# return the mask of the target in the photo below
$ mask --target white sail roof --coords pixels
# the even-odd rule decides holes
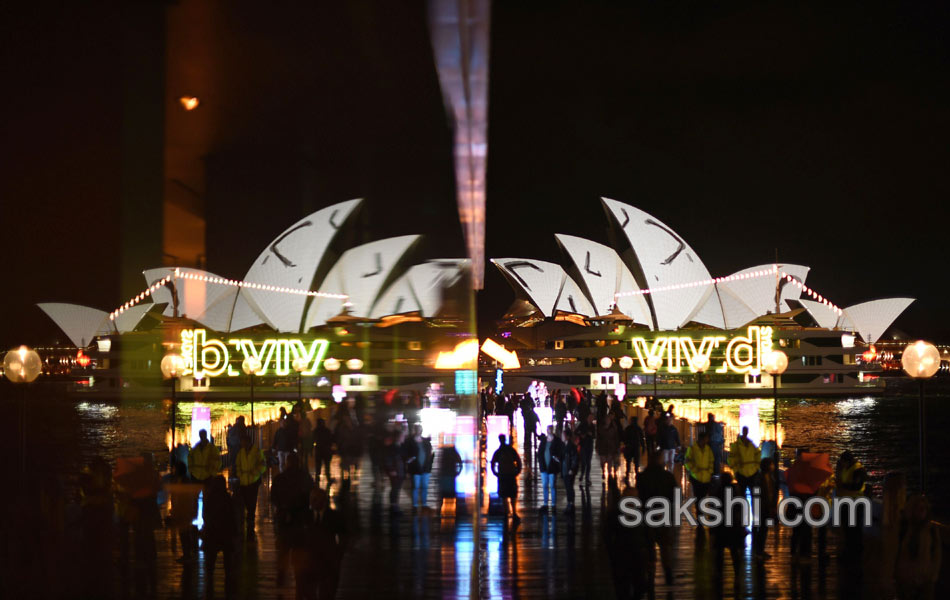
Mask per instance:
[[[798,302],[802,304],[820,327],[831,329],[836,327],[839,319],[839,314],[823,303],[812,300],[807,300],[799,297]]]
[[[611,199],[602,198],[602,202],[626,236],[635,254],[646,281],[642,282],[650,289],[694,282],[709,279],[710,274],[693,249],[677,234],[660,220],[637,208]],[[663,298],[653,302],[658,327],[662,330],[675,330],[686,323],[699,305],[708,297],[709,291],[705,285],[665,292]]]
[[[289,227],[273,240],[257,258],[245,276],[245,281],[295,289],[308,289],[321,283],[313,280],[326,250],[339,229],[362,201],[355,199],[333,205],[315,212]],[[245,299],[253,301],[250,307],[241,306],[240,312],[236,310],[231,325],[231,329],[242,329],[253,325],[254,306],[259,307],[267,323],[277,330],[286,332],[299,331],[302,317],[308,297],[300,294],[274,293],[262,290],[244,288],[239,292],[236,306],[244,304]],[[339,289],[327,291],[340,293]]]
[[[151,310],[156,308],[156,304],[143,302],[130,307],[124,310],[121,314],[117,314],[112,322],[116,330],[120,333],[127,333],[134,330],[145,315]]]
[[[491,259],[491,261],[513,285],[518,287],[542,313],[546,317],[552,317],[567,274],[561,265],[541,260],[514,258]],[[589,305],[585,298],[584,304]],[[581,294],[578,288],[577,294]]]
[[[622,286],[634,286],[634,279],[613,248],[583,238],[562,234],[556,234],[556,239],[571,259],[580,274],[593,306],[596,316],[609,314],[615,302],[615,294],[622,290]],[[618,308],[637,323],[652,325],[652,319],[647,305],[642,295],[624,296],[623,303],[617,302]]]
[[[735,297],[741,301],[758,316],[775,312],[775,295],[778,278],[777,274],[743,279],[736,279],[720,282],[717,286],[720,290],[727,289]],[[786,312],[791,309],[786,300],[799,298],[801,294],[800,288],[792,284],[784,284],[781,289],[779,308],[781,312]],[[809,271],[809,267],[789,264],[778,264],[779,271],[787,273],[803,283]],[[734,273],[729,277],[739,277],[760,271],[773,269],[773,265],[768,264],[743,269]]]
[[[915,299],[909,298],[886,298],[861,303],[843,309],[843,313],[839,322],[839,327],[854,331],[859,334],[865,342],[872,343],[881,337],[894,321]]]
[[[392,270],[404,254],[420,237],[419,235],[408,235],[380,240],[359,246],[346,251],[335,264],[326,277],[319,291],[330,293],[343,293],[349,296],[347,300],[350,313],[355,316],[370,317],[373,306],[390,276]],[[324,324],[326,320],[341,313],[344,301],[338,299],[314,297],[307,314],[305,329]]]
[[[411,267],[391,285],[387,288],[375,303],[370,314],[372,318],[418,311],[422,317],[432,317],[438,314],[442,306],[444,290],[458,282],[463,272],[470,264],[469,259],[435,259]]]
[[[111,325],[106,312],[101,310],[81,305],[66,303],[41,303],[36,305],[47,314],[66,335],[77,348],[83,348],[91,344],[95,335],[104,335],[111,332]]]
[[[441,310],[444,289],[458,282],[463,273],[463,269],[468,269],[472,263],[469,259],[437,259],[418,264],[409,268],[405,276],[409,281],[421,308],[421,316],[426,317],[433,317]]]

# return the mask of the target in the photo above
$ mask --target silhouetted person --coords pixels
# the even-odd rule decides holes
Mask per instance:
[[[557,436],[560,436],[563,429],[564,423],[567,413],[567,405],[562,397],[558,396],[554,406],[554,415],[556,423],[556,432]]]
[[[304,530],[309,520],[310,513],[309,502],[310,494],[313,487],[313,481],[308,472],[300,468],[295,454],[291,453],[286,460],[286,469],[274,477],[271,490],[271,501],[275,508],[275,516],[276,542],[278,558],[277,571],[277,585],[281,586],[284,582],[292,548],[299,546],[302,542]]]
[[[563,452],[563,445],[560,440],[555,437],[555,429],[554,425],[549,425],[546,434],[540,437],[537,459],[542,480],[543,494],[543,504],[540,511],[545,512],[549,510],[548,498],[551,498],[550,510],[554,510],[556,506],[556,477],[561,471],[561,456]]]
[[[238,451],[236,459],[237,465],[236,469],[239,483],[239,493],[244,507],[246,527],[246,536],[248,540],[254,540],[256,509],[262,476],[267,468],[263,453],[253,442],[250,435],[246,433],[241,440],[241,447]]]
[[[672,505],[675,491],[678,486],[675,476],[664,468],[663,458],[658,454],[652,454],[648,460],[648,466],[640,474],[637,487],[641,501],[645,507],[652,498],[664,498]],[[673,554],[672,550],[673,536],[672,526],[648,527],[648,537],[651,549],[648,555],[651,573],[655,572],[656,556],[653,545],[659,546],[661,560],[667,584],[672,584]]]
[[[765,458],[760,460],[760,469],[753,480],[753,486],[759,489],[760,507],[760,524],[753,526],[753,550],[756,560],[761,561],[770,559],[771,555],[765,550],[768,533],[767,519],[772,519],[774,523],[777,518],[777,508],[779,487],[774,467],[774,460],[770,458]]]
[[[175,470],[167,487],[171,503],[169,518],[169,525],[175,528],[178,532],[182,555],[176,560],[180,563],[191,564],[197,560],[198,548],[198,540],[197,529],[193,524],[198,515],[198,498],[203,486],[192,482],[187,475],[187,470],[184,464],[180,462],[175,462]]]
[[[463,470],[463,460],[454,445],[450,445],[442,448],[440,459],[438,476],[440,497],[440,506],[447,499],[457,499],[456,480]]]
[[[405,450],[403,442],[403,432],[400,430],[387,436],[384,442],[384,466],[390,481],[390,508],[393,512],[398,511],[399,494],[405,477]]]
[[[236,539],[239,532],[234,504],[228,491],[223,476],[218,475],[211,478],[206,482],[203,496],[202,513],[204,524],[202,531],[206,589],[206,598],[214,598],[214,573],[218,552],[222,554],[225,572],[225,593],[228,598],[234,597],[234,587],[236,552]]]
[[[650,409],[647,415],[644,419],[643,427],[646,445],[646,450],[648,455],[655,453],[657,448],[657,439],[658,425],[657,418],[653,409]]]
[[[645,437],[642,429],[634,416],[630,421],[623,433],[623,455],[625,462],[625,482],[629,484],[630,464],[633,461],[635,478],[638,473],[640,468],[640,457],[645,445]]]
[[[743,521],[743,510],[737,502],[730,508],[725,502],[725,491],[731,488],[734,497],[738,497],[740,493],[736,486],[730,473],[722,473],[720,477],[721,484],[716,492],[716,496],[721,500],[723,512],[731,510],[732,514],[731,524],[727,522],[724,513],[722,522],[713,529],[716,573],[721,576],[723,569],[723,564],[725,549],[729,550],[735,574],[738,580],[743,563],[743,554],[744,540],[746,533],[745,525]]]
[[[503,434],[499,434],[500,445],[491,458],[489,466],[498,479],[498,494],[503,503],[506,517],[510,513],[515,522],[520,521],[517,511],[517,499],[518,491],[517,478],[522,469],[522,461],[516,450],[507,443],[507,437]]]
[[[317,487],[312,490],[310,497],[312,516],[304,534],[303,543],[294,550],[295,579],[297,587],[297,598],[308,599],[335,599],[341,565],[347,542],[345,520],[339,512],[329,507],[329,496],[326,491]]]
[[[595,436],[593,421],[593,417],[588,410],[586,419],[582,420],[577,429],[577,434],[580,439],[579,450],[580,448],[580,479],[582,483],[591,484],[590,473],[595,442],[594,436]]]
[[[248,430],[245,424],[245,420],[244,416],[238,416],[234,424],[228,427],[226,438],[226,443],[228,455],[228,465],[232,473],[236,468],[236,457],[241,445],[241,440]]]
[[[579,437],[573,434],[569,429],[565,429],[562,433],[563,450],[561,462],[561,474],[564,482],[567,504],[564,512],[572,516],[574,512],[575,492],[573,485],[575,477],[579,469],[580,463]]]
[[[412,489],[413,511],[426,507],[428,485],[434,458],[430,438],[423,438],[421,424],[415,424],[413,428],[413,435],[406,441],[406,449],[407,471],[412,477],[413,488]]]
[[[313,432],[314,446],[315,472],[318,484],[321,472],[323,469],[327,482],[327,488],[329,488],[331,481],[331,464],[333,453],[333,432],[327,427],[324,419],[318,417],[316,427]]]
[[[678,430],[675,425],[672,416],[666,415],[658,426],[657,441],[666,468],[671,471],[673,470],[676,453],[681,444]]]
[[[279,420],[279,425],[274,437],[271,448],[277,452],[279,464],[279,471],[282,472],[286,470],[288,457],[295,452],[297,445],[297,437],[298,429],[297,424],[294,419],[288,416]]]

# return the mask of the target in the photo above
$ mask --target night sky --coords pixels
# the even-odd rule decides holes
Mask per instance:
[[[608,196],[652,212],[688,240],[714,276],[772,261],[777,248],[780,260],[812,266],[808,284],[840,306],[889,295],[919,298],[896,324],[907,334],[950,342],[941,275],[945,259],[950,126],[948,8],[935,2],[900,7],[834,3],[834,8],[753,2],[653,2],[625,8],[596,4],[502,2],[493,6],[489,138],[487,256],[560,260],[553,233],[567,233],[605,241],[606,219],[598,197]],[[427,235],[419,258],[461,255],[463,246],[455,209],[450,130],[441,101],[421,2],[389,3],[363,2],[266,12],[259,3],[233,2],[220,22],[229,43],[219,51],[218,99],[207,104],[220,112],[208,188],[208,270],[239,278],[262,247],[285,227],[315,208],[353,197],[367,198],[356,242],[411,232]],[[109,310],[121,303],[119,273],[124,80],[120,66],[126,23],[113,2],[63,8],[0,8],[7,32],[0,62],[3,78],[0,179],[4,276],[0,344],[43,343],[58,336],[34,302],[77,302]],[[494,267],[488,266],[478,306],[481,323],[499,318],[514,296]]]

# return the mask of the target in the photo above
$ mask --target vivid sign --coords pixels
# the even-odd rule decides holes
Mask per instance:
[[[772,328],[765,326],[749,326],[745,335],[737,335],[730,338],[724,335],[709,335],[696,340],[688,336],[661,336],[648,340],[642,337],[631,338],[632,343],[640,369],[644,372],[651,373],[655,370],[671,373],[681,373],[684,369],[694,373],[698,371],[693,365],[708,364],[708,370],[720,374],[731,373],[740,374],[761,372],[763,357],[772,350]]]
[[[318,339],[306,343],[302,340],[291,338],[273,338],[257,341],[246,338],[233,338],[225,342],[219,339],[208,338],[205,328],[181,331],[181,354],[184,364],[182,375],[199,378],[224,376],[235,377],[243,375],[240,366],[245,358],[254,357],[260,361],[261,369],[258,374],[285,376],[294,372],[293,361],[298,358],[304,358],[306,368],[300,373],[304,376],[312,376],[318,373],[329,344],[328,340]],[[236,360],[232,365],[232,354]]]

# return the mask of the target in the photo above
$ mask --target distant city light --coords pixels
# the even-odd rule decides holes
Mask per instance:
[[[194,96],[183,96],[179,98],[180,105],[187,111],[191,111],[197,108],[200,102],[198,98]]]

